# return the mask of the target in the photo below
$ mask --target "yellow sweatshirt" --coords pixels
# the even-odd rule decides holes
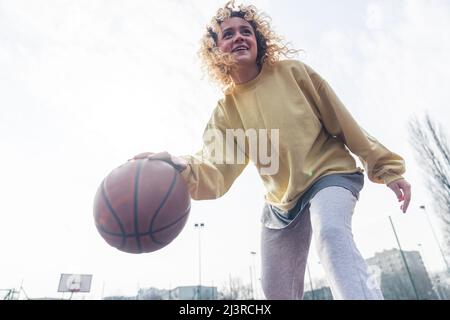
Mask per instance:
[[[364,169],[357,167],[354,159],[349,150],[360,159],[370,180],[376,183],[388,184],[400,178],[405,171],[405,164],[403,158],[390,151],[360,127],[326,81],[309,66],[297,60],[283,60],[271,66],[265,64],[256,78],[236,87],[219,101],[205,129],[203,149],[193,156],[183,156],[189,163],[188,167],[181,173],[188,185],[191,196],[194,200],[215,199],[225,194],[250,160],[256,165],[267,191],[265,198],[266,202],[286,211],[294,207],[297,201],[304,191],[320,177],[334,173],[364,172]],[[269,168],[266,160],[250,149],[258,142],[249,139],[250,135],[246,136],[244,143],[239,138],[225,140],[227,129],[244,132],[255,130],[267,138],[268,149],[267,154],[275,156],[278,162],[278,171],[264,174],[262,168]],[[220,140],[229,142],[223,145],[224,154],[230,148],[241,151],[244,155],[244,161],[231,163],[217,161],[218,145],[211,142]],[[278,139],[270,134],[278,128]]]

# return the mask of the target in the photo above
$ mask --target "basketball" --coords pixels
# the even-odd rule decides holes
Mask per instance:
[[[190,196],[185,182],[177,170],[170,163],[157,159],[140,159],[128,162],[110,172],[99,186],[94,201],[94,218],[97,229],[100,234],[108,244],[122,251],[129,253],[144,253],[156,251],[164,247],[174,240],[184,227],[190,211]]]

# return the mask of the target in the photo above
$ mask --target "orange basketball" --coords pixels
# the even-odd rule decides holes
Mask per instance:
[[[112,171],[102,182],[97,191],[94,202],[94,218],[97,229],[108,244],[122,251],[130,253],[142,253],[156,251],[168,245],[182,230],[187,220],[190,210],[190,197],[186,184],[176,169],[170,164],[162,160],[154,159],[141,159],[128,162]]]

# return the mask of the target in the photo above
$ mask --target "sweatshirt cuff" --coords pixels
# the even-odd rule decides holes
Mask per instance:
[[[388,175],[384,175],[380,176],[380,179],[387,185],[397,180],[404,179],[403,176],[394,174],[390,174]]]

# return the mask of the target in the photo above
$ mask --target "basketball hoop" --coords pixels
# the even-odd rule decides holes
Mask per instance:
[[[71,299],[74,293],[81,292],[90,292],[90,288],[92,279],[92,275],[78,274],[61,274],[60,283],[59,282],[58,292],[71,292],[69,299]]]

